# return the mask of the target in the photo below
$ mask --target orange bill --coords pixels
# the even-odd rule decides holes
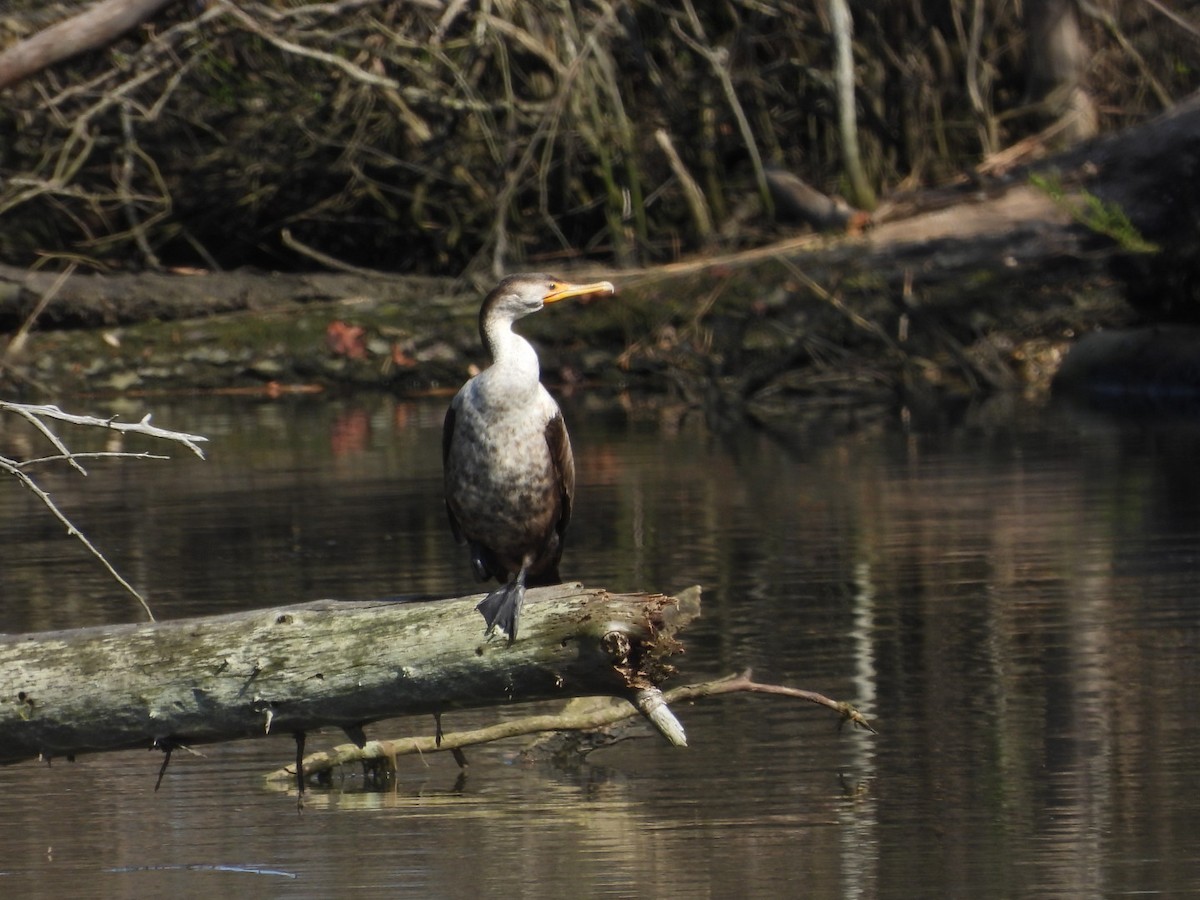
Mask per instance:
[[[615,287],[609,281],[599,281],[600,282],[574,284],[565,282],[553,282],[549,290],[543,298],[543,303],[548,304],[569,298],[597,294],[615,294]]]

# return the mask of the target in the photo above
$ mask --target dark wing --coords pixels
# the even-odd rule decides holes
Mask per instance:
[[[456,411],[453,403],[447,411],[443,424],[442,447],[443,473],[445,473],[454,433],[456,417]],[[449,491],[444,485],[444,494],[447,515],[452,533],[456,542],[461,544],[464,540],[459,523],[450,506]]]
[[[560,535],[564,533],[571,517],[575,487],[575,469],[572,449],[563,417],[559,410],[548,422],[545,429],[546,440],[558,484],[561,509],[556,529]]]

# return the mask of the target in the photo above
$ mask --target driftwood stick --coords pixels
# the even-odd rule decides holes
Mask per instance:
[[[54,25],[6,49],[0,56],[0,90],[43,69],[80,53],[105,46],[124,33],[135,27],[176,0],[102,0],[81,13]]]
[[[461,749],[508,738],[553,732],[592,731],[609,727],[632,717],[641,711],[634,703],[595,703],[579,708],[572,705],[558,713],[528,716],[472,730],[428,736],[369,741],[363,746],[344,744],[308,755],[303,761],[303,771],[307,777],[319,776],[346,764],[386,760],[394,764],[396,757],[442,751],[461,753]],[[850,703],[835,700],[815,692],[778,685],[755,682],[747,671],[727,678],[680,686],[659,694],[663,705],[723,694],[745,692],[770,694],[804,700],[828,708],[856,727],[876,733],[868,719]],[[296,775],[296,766],[286,766],[266,775],[267,782],[293,782]]]
[[[636,700],[672,673],[668,659],[682,649],[674,635],[700,612],[698,587],[672,597],[654,594],[616,594],[572,584],[529,590],[523,612],[521,637],[514,643],[483,638],[483,623],[475,609],[479,596],[423,602],[379,601],[324,601],[211,617],[0,637],[0,762],[140,747],[194,745],[269,734],[294,734],[332,725],[356,734],[363,725],[385,718],[518,701],[604,695]]]

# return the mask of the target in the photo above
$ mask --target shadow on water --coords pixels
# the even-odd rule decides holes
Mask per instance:
[[[1185,787],[1200,775],[1196,725],[1183,713],[1200,687],[1200,476],[1195,475],[1200,429],[1191,417],[1132,420],[1068,408],[996,404],[904,428],[883,417],[835,434],[734,429],[715,435],[691,416],[615,414],[582,394],[567,404],[581,480],[563,576],[616,590],[704,588],[703,617],[688,631],[680,678],[695,681],[752,667],[756,677],[856,701],[881,729],[878,737],[839,729],[826,713],[777,698],[731,695],[678,708],[692,746],[680,752],[649,736],[597,752],[576,772],[519,764],[514,743],[473,750],[465,778],[447,755],[407,759],[390,791],[363,791],[358,771],[309,796],[302,816],[261,777],[291,759],[291,741],[272,739],[205,748],[205,758],[176,758],[155,795],[156,754],[124,753],[1,768],[6,854],[0,882],[14,896],[176,894],[261,890],[274,896],[519,894],[526,896],[1074,896],[1200,891],[1200,802]],[[477,592],[465,554],[449,537],[440,496],[440,403],[413,403],[374,395],[261,403],[208,400],[154,406],[155,422],[209,435],[210,460],[96,462],[88,478],[46,469],[43,484],[165,618],[329,598],[422,597]],[[137,608],[22,490],[0,490],[0,629],[23,632],[137,619]],[[528,713],[517,707],[447,715],[447,731]],[[369,737],[428,734],[433,722],[415,718],[371,726]],[[309,737],[310,750],[345,741],[335,731]]]

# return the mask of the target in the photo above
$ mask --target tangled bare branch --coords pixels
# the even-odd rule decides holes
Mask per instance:
[[[169,457],[149,453],[112,451],[75,453],[70,450],[62,439],[51,429],[46,420],[67,422],[71,424],[108,429],[125,434],[134,433],[182,444],[202,459],[205,455],[199,445],[207,440],[204,436],[168,430],[150,424],[150,413],[137,423],[125,423],[92,416],[67,413],[52,405],[29,405],[0,400],[0,412],[8,412],[25,420],[46,439],[57,452],[51,455],[23,460],[16,460],[0,455],[0,471],[9,474],[33,493],[66,528],[68,535],[75,537],[101,564],[116,581],[138,601],[150,622],[155,618],[147,600],[109,562],[100,550],[73,523],[46,492],[26,470],[36,465],[54,462],[65,462],[85,477],[87,472],[80,460],[97,458],[164,459]]]
[[[164,4],[153,20],[107,46],[10,85],[0,115],[0,202],[7,259],[26,265],[47,248],[147,266],[309,266],[305,246],[353,266],[422,273],[509,268],[519,261],[599,256],[637,263],[670,257],[718,237],[728,245],[758,242],[774,201],[765,174],[773,164],[789,168],[826,195],[839,187],[845,139],[838,129],[830,24],[819,5],[738,1],[722,4],[553,0],[549,3],[364,0],[289,5],[222,0],[206,4]],[[890,1],[856,12],[851,46],[843,48],[842,107],[857,100],[861,169],[875,186],[945,177],[993,146],[1012,144],[1019,121],[1001,114],[1022,105],[1024,42],[1021,5],[944,4],[933,10]],[[1114,40],[1096,29],[1092,80],[1099,107],[1127,118],[1131,105],[1161,103],[1188,90],[1197,47],[1191,33],[1173,29],[1158,37],[1153,59],[1134,49],[1162,15],[1148,3],[1121,5]],[[10,21],[43,24],[34,0],[18,0]],[[146,9],[162,0],[119,0]],[[8,50],[52,33],[54,25]]]

